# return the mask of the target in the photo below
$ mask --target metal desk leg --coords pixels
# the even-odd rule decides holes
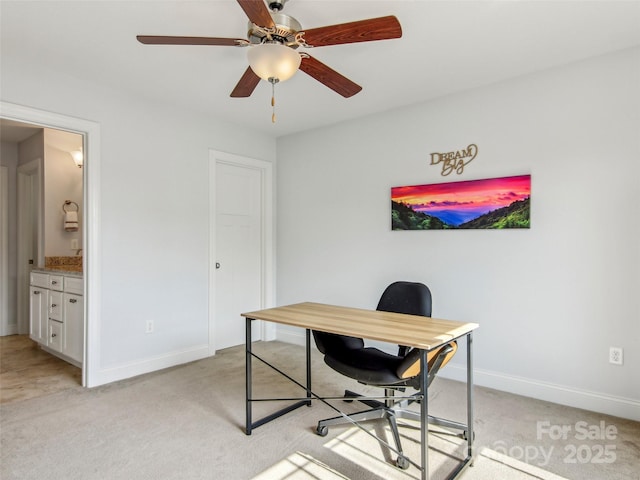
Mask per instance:
[[[245,363],[246,371],[245,379],[246,377],[246,424],[245,431],[246,435],[251,435],[252,431],[252,416],[251,401],[250,401],[252,394],[251,390],[252,384],[252,370],[251,366],[252,361],[251,342],[251,325],[252,319],[246,317],[246,346],[245,350],[246,354]]]
[[[428,371],[427,350],[421,350],[420,363],[420,391],[422,395],[420,408],[421,426],[421,436],[420,440],[421,450],[421,468],[422,466],[421,477],[422,480],[427,480],[429,476],[428,459],[428,433],[429,429],[428,422],[428,396],[427,387]]]
[[[306,329],[306,374],[307,378],[306,383],[306,396],[309,400],[307,406],[311,407],[312,404],[311,401],[312,392],[311,387],[311,345],[310,341],[311,333],[310,329]]]
[[[307,352],[306,357],[307,365],[306,372],[307,376],[306,387],[291,378],[258,356],[252,353],[252,346],[251,323],[254,319],[246,317],[246,345],[245,349],[246,353],[245,359],[246,377],[246,422],[245,431],[246,435],[251,435],[253,429],[257,428],[283,415],[303,406],[311,406],[313,393],[311,389],[311,369],[310,336],[310,330],[307,330]],[[252,361],[254,356],[259,360],[279,372],[290,380],[306,390],[306,397],[297,399],[296,403],[280,409],[255,421],[252,418],[252,402],[257,401],[271,401],[284,400],[276,398],[255,400],[252,395]]]
[[[467,333],[467,423],[468,437],[467,442],[468,452],[467,454],[470,459],[470,463],[473,464],[474,421],[473,416],[473,411],[474,407],[473,403],[473,364],[472,349],[473,345],[472,332]]]

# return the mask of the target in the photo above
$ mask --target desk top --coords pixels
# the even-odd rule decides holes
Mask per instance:
[[[478,324],[411,315],[328,305],[324,304],[307,302],[272,308],[253,312],[243,313],[243,317],[258,320],[262,320],[326,332],[381,341],[423,349],[430,350],[468,333],[477,328]]]

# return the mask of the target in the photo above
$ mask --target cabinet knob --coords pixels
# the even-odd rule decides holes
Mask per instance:
[[[58,282],[54,280],[52,281],[51,282],[52,285],[56,285]]]
[[[77,299],[73,299],[73,298],[68,301],[71,303],[76,303],[77,301]]]
[[[57,304],[53,304],[51,305],[52,307],[53,308],[57,307]]]
[[[52,333],[51,337],[54,338],[58,335],[56,333]]]
[[[41,292],[39,291],[35,291],[32,293],[36,294],[40,294]]]

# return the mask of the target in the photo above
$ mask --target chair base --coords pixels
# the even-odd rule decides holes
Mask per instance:
[[[344,416],[339,416],[321,420],[317,424],[316,433],[321,436],[327,436],[329,426],[341,425],[386,419],[389,425],[399,455],[395,465],[402,469],[407,469],[410,463],[403,453],[396,419],[405,419],[420,422],[420,413],[406,409],[409,404],[418,401],[404,399],[400,401],[390,399],[385,402],[368,399],[359,399],[362,395],[346,390],[344,396],[346,401],[356,400],[372,408],[358,412]],[[461,431],[460,437],[467,440],[467,425],[449,420],[429,415],[428,420],[429,424]],[[394,389],[385,389],[385,396],[393,397]]]

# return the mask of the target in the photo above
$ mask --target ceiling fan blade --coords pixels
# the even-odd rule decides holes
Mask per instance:
[[[260,27],[273,28],[275,25],[267,7],[263,0],[237,0],[243,10],[251,22]]]
[[[230,96],[234,98],[242,98],[249,97],[253,92],[260,80],[260,77],[257,76],[249,66],[239,81],[232,92]]]
[[[358,85],[313,57],[308,56],[304,56],[301,62],[300,69],[323,84],[346,98],[353,96],[363,89]]]
[[[229,38],[199,37],[171,36],[155,36],[139,35],[135,38],[141,43],[149,45],[199,45],[222,46],[238,46],[247,43],[246,40]]]
[[[317,28],[306,30],[304,32],[304,39],[307,44],[314,47],[343,44],[373,41],[398,38],[402,37],[402,30],[398,19],[394,16],[382,17]]]

